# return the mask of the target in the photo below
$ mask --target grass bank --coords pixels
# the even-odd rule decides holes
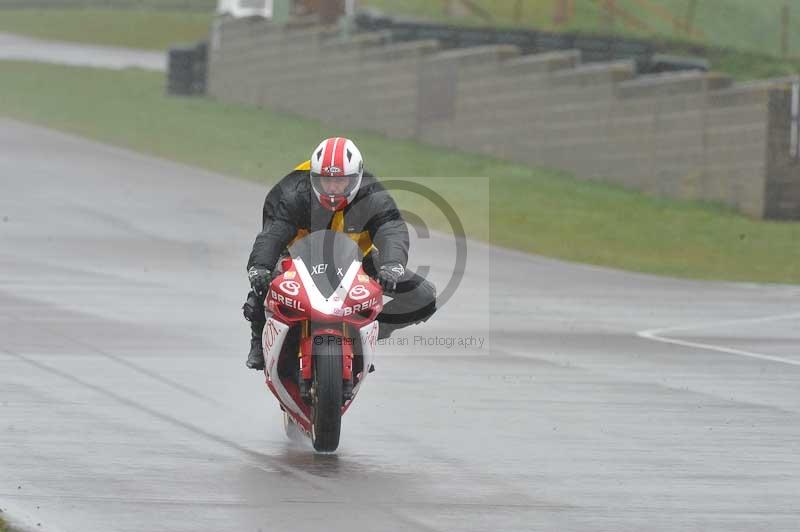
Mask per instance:
[[[132,70],[122,72],[0,61],[0,114],[232,175],[269,182],[286,173],[324,137],[344,134],[355,139],[366,156],[368,167],[383,177],[424,176],[452,177],[465,176],[485,177],[490,186],[480,188],[458,179],[446,180],[441,190],[461,215],[471,235],[500,245],[560,258],[638,271],[695,278],[800,283],[800,223],[757,222],[720,206],[654,198],[604,184],[581,182],[565,174],[427,146],[410,141],[397,141],[362,131],[344,131],[293,116],[201,99],[183,99],[165,96],[163,75]]]
[[[388,14],[465,24],[534,28],[562,31],[579,31],[601,33],[615,33],[632,36],[674,38],[708,45],[730,47],[777,56],[781,50],[781,31],[784,5],[789,4],[791,9],[788,21],[790,55],[800,55],[800,6],[785,0],[733,0],[697,1],[692,16],[689,0],[615,0],[613,5],[620,11],[614,16],[609,16],[606,3],[596,0],[572,0],[573,7],[562,24],[554,24],[554,17],[557,3],[553,0],[470,0],[477,9],[458,9],[448,15],[445,3],[426,0],[360,0],[360,6],[376,8]],[[683,29],[688,16],[693,20],[691,33]]]
[[[4,519],[0,516],[0,532],[11,532],[6,523]]]
[[[186,43],[208,38],[212,17],[212,12],[184,11],[173,11],[157,9],[131,9],[121,10],[90,8],[75,8],[71,9],[0,9],[0,31],[17,33],[45,39],[149,49],[164,50],[175,43]]]
[[[792,31],[789,43],[792,47],[787,57],[780,57],[780,28],[783,0],[767,0],[760,2],[745,0],[726,0],[719,2],[698,2],[695,17],[695,26],[701,34],[690,36],[675,30],[672,20],[682,21],[686,15],[687,0],[616,0],[616,5],[645,23],[647,29],[626,27],[617,18],[617,24],[609,26],[607,15],[600,2],[593,0],[573,0],[574,11],[568,23],[557,26],[553,24],[554,0],[493,1],[487,0],[472,0],[472,4],[492,17],[491,22],[465,11],[463,16],[448,16],[443,3],[414,0],[399,2],[392,0],[361,0],[361,6],[376,8],[385,13],[441,22],[481,26],[492,25],[511,28],[543,29],[553,31],[573,31],[602,34],[621,34],[626,36],[655,39],[675,54],[696,55],[692,47],[698,44],[712,46],[707,56],[714,70],[726,73],[738,80],[749,80],[788,76],[800,73],[800,26],[800,5],[790,20]]]

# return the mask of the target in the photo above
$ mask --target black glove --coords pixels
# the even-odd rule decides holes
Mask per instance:
[[[401,263],[389,263],[382,265],[378,273],[378,281],[382,288],[386,292],[392,292],[396,290],[398,283],[405,273],[405,269]]]
[[[248,271],[248,277],[253,291],[260,297],[264,297],[266,294],[270,284],[271,278],[271,270],[262,267],[252,266]]]

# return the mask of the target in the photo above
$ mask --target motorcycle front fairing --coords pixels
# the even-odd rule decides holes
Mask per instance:
[[[382,291],[379,285],[364,272],[360,258],[360,250],[353,240],[341,233],[330,231],[317,231],[298,241],[289,248],[291,260],[285,260],[284,271],[272,281],[266,304],[270,313],[262,338],[266,361],[267,384],[275,396],[303,429],[308,432],[311,418],[310,406],[303,400],[298,379],[310,380],[312,373],[313,338],[323,335],[333,335],[342,338],[343,378],[354,385],[351,396],[343,401],[342,412],[346,411],[364,380],[374,359],[378,330],[377,315],[383,310]],[[277,369],[284,342],[291,327],[301,327],[300,356],[300,375],[296,378],[278,377]],[[362,355],[361,371],[356,375],[352,374],[354,354]],[[360,353],[352,353],[353,342],[358,342]]]

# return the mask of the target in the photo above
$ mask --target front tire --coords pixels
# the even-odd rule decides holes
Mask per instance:
[[[322,452],[332,452],[337,449],[340,437],[343,377],[342,376],[342,347],[340,338],[331,335],[314,337],[313,366],[312,412],[312,442],[315,450]]]

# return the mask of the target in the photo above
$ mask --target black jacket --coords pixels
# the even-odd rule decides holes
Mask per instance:
[[[264,202],[262,231],[256,237],[247,267],[255,266],[273,269],[283,251],[294,239],[307,233],[330,228],[334,213],[324,208],[317,199],[311,187],[308,170],[295,170],[280,180],[269,192]],[[344,210],[344,231],[357,241],[364,252],[371,251],[376,267],[389,263],[400,263],[405,267],[408,259],[409,237],[406,225],[391,195],[373,175],[365,171],[356,197]]]

